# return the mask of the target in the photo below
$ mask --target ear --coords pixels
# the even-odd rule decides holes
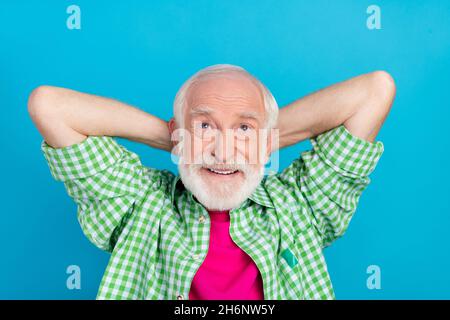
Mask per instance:
[[[174,133],[175,131],[178,127],[174,117],[173,117],[169,120],[168,125],[169,132],[171,139],[171,141],[174,148],[178,143],[179,141],[178,137],[174,136]]]
[[[174,117],[170,118],[170,119],[168,123],[169,133],[172,134],[173,134],[173,133],[176,128],[176,123]]]
[[[270,157],[271,153],[272,153],[278,149],[278,143],[279,139],[278,134],[279,132],[277,128],[271,128],[268,133],[267,136],[267,152],[266,157],[267,155],[267,161]]]

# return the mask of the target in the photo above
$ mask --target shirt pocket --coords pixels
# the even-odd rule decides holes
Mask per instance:
[[[280,234],[278,252],[278,263],[281,299],[294,299],[296,300],[304,298],[304,278],[302,262],[300,258],[300,253],[298,249],[301,244],[299,244],[299,231],[302,233],[307,232],[311,225],[309,221],[306,217],[299,219],[299,216],[298,207],[289,204],[278,208],[277,213]]]
[[[296,256],[296,252],[295,248],[286,248],[281,250],[278,260],[279,262],[279,267],[280,283],[282,294],[282,299],[289,300],[296,300],[303,299],[303,282],[302,269]]]
[[[278,253],[278,257],[281,287],[283,299],[291,300],[296,300],[303,299],[304,295],[303,284],[304,279],[303,274],[303,270],[299,256],[297,235],[290,224],[288,228],[281,232],[280,245]]]

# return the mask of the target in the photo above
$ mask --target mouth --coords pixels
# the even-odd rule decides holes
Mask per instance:
[[[240,170],[236,169],[227,169],[211,168],[203,167],[202,170],[203,170],[209,174],[211,175],[220,176],[229,176],[229,177],[238,175],[240,172]]]

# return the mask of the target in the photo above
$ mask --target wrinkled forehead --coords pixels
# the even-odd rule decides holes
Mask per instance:
[[[228,113],[242,110],[260,113],[264,117],[265,110],[263,97],[260,89],[254,81],[250,77],[237,73],[229,73],[218,75],[208,75],[201,78],[192,84],[187,94],[187,103],[185,112],[188,113],[190,109],[200,106],[207,106],[214,109],[218,112]]]

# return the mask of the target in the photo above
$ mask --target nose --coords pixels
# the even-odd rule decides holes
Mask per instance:
[[[215,140],[214,147],[211,154],[215,157],[215,160],[219,163],[231,163],[234,158],[234,151],[235,147],[234,142],[234,135],[227,131],[223,132],[219,130],[215,136]]]

